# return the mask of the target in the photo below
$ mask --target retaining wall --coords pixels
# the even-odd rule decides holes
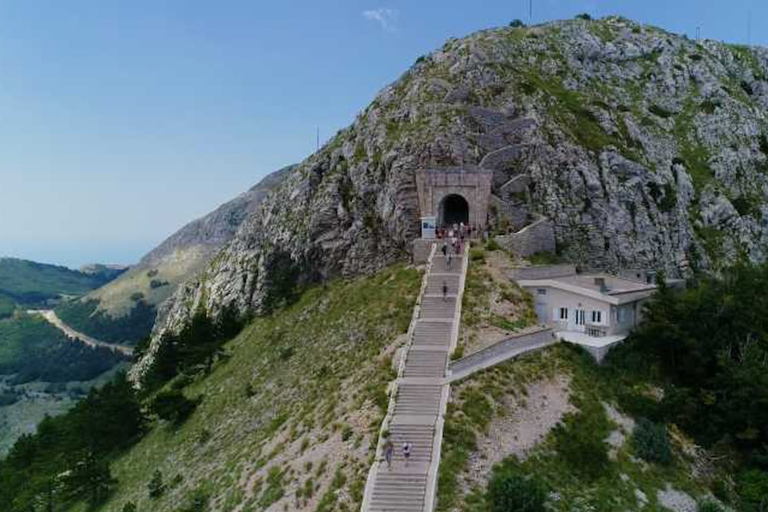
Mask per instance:
[[[454,381],[465,377],[479,370],[490,367],[529,351],[547,346],[559,342],[554,336],[551,328],[541,328],[535,331],[513,336],[458,360],[452,363],[449,368],[451,373],[450,381]]]
[[[522,257],[526,257],[539,252],[555,252],[556,248],[556,242],[553,224],[546,218],[541,218],[517,232],[509,235],[503,235],[495,237],[495,240],[503,247]]]
[[[505,276],[513,280],[527,280],[550,279],[558,277],[570,276],[576,274],[576,266],[573,264],[557,264],[557,265],[522,267],[514,267],[509,269],[505,269]]]

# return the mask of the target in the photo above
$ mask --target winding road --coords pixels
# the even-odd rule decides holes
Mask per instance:
[[[128,346],[103,342],[73,329],[62,321],[53,310],[28,310],[27,313],[40,315],[50,323],[59,329],[71,340],[77,339],[87,345],[94,347],[101,347],[122,353],[129,356],[133,355],[133,348]]]

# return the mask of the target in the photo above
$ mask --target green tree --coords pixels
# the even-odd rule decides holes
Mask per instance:
[[[186,398],[180,390],[170,390],[158,393],[151,405],[151,411],[162,419],[170,422],[175,425],[181,424],[190,416],[197,406],[197,402]]]
[[[148,493],[149,497],[153,499],[157,499],[163,495],[166,488],[163,482],[163,477],[162,472],[157,468],[153,473],[152,477],[147,485]]]
[[[666,464],[671,461],[672,454],[666,428],[662,425],[656,424],[644,418],[640,418],[636,423],[633,433],[633,441],[637,454],[646,461]]]
[[[490,512],[543,512],[548,494],[546,485],[536,478],[524,476],[513,464],[506,463],[496,467],[487,488],[487,499]]]

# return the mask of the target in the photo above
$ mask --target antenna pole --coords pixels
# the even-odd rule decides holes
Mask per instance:
[[[533,4],[533,0],[529,0],[529,24],[532,24],[532,16]]]

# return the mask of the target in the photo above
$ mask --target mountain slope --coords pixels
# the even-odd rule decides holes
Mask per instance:
[[[57,311],[60,317],[74,328],[94,337],[113,342],[135,342],[149,334],[157,315],[157,310],[179,284],[202,270],[223,245],[232,238],[243,221],[249,217],[269,192],[283,180],[293,166],[289,166],[270,174],[249,190],[219,207],[209,214],[186,225],[142,258],[140,262],[116,280],[90,293],[80,300],[63,305]]]
[[[108,272],[83,272],[70,269],[66,267],[46,264],[14,258],[0,258],[0,294],[23,304],[35,304],[58,298],[63,295],[82,295],[104,284],[119,275],[120,271],[116,270]]]
[[[419,235],[419,210],[414,176],[418,169],[461,167],[494,171],[494,195],[511,178],[522,175],[528,179],[532,210],[553,220],[560,253],[577,263],[605,268],[634,267],[664,268],[669,274],[687,276],[698,270],[717,269],[744,258],[756,261],[765,260],[768,230],[763,214],[768,206],[768,50],[735,46],[712,41],[696,41],[616,17],[596,21],[572,20],[528,28],[504,28],[481,31],[463,39],[451,39],[441,49],[423,57],[395,83],[385,88],[351,125],[296,168],[263,203],[198,280],[181,287],[169,303],[169,316],[158,330],[179,328],[199,308],[214,312],[232,304],[242,311],[269,312],[293,286],[330,277],[371,272],[407,256],[410,242]],[[137,366],[137,375],[151,361],[151,357]]]
[[[359,507],[373,449],[387,403],[386,388],[394,373],[393,357],[408,328],[421,279],[416,269],[394,266],[373,277],[350,280],[338,280],[306,291],[294,305],[255,321],[225,347],[228,356],[220,358],[206,377],[179,377],[170,386],[201,402],[189,421],[178,427],[160,421],[138,444],[111,464],[118,490],[99,510],[120,512],[128,501],[134,503],[138,510],[175,511],[188,506],[196,496],[205,498],[211,510],[355,510]],[[156,469],[161,474],[166,490],[156,500],[149,497],[147,485]]]

